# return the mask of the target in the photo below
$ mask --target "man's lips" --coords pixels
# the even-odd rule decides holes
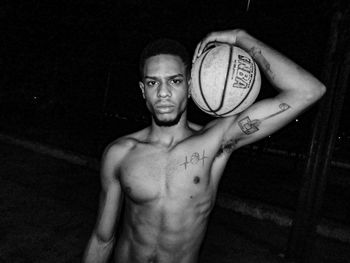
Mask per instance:
[[[156,105],[156,108],[165,108],[174,107],[174,105],[170,105],[170,104],[165,105],[161,104],[163,105]]]
[[[174,107],[175,105],[169,101],[159,101],[155,103],[155,107],[157,108],[160,107]]]
[[[156,104],[155,107],[160,113],[164,113],[171,112],[175,106],[172,104]]]

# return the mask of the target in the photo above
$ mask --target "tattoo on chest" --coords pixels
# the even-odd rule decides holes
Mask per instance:
[[[184,166],[185,170],[186,170],[189,165],[193,165],[202,164],[204,167],[205,159],[209,158],[205,155],[205,151],[204,149],[201,156],[198,152],[194,152],[190,157],[186,155],[185,158],[185,162],[179,165]]]
[[[288,104],[284,103],[281,103],[279,106],[279,111],[261,119],[257,119],[251,120],[248,116],[244,118],[238,122],[240,128],[244,133],[248,135],[258,131],[259,129],[258,127],[260,126],[261,122],[265,120],[273,117],[291,108]]]

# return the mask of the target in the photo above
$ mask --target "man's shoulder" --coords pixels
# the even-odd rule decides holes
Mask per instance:
[[[141,142],[142,142],[144,135],[147,131],[148,128],[145,128],[145,129],[123,136],[115,140],[108,145],[105,150],[104,155],[124,155],[134,148],[135,146]]]
[[[120,168],[124,161],[132,150],[138,143],[137,137],[134,133],[129,135],[126,135],[119,138],[110,143],[105,149],[102,156],[101,163],[102,176],[105,177],[113,176],[114,172]]]

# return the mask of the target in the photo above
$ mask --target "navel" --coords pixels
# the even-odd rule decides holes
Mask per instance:
[[[197,184],[200,182],[200,177],[196,176],[195,176],[193,180],[194,183]]]
[[[158,261],[156,255],[152,255],[154,256],[149,257],[147,261],[147,263],[158,263]]]
[[[129,195],[130,195],[132,190],[131,191],[131,187],[125,187],[125,193]]]

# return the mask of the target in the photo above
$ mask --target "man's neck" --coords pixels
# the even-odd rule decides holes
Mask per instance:
[[[181,118],[178,123],[172,126],[160,126],[153,120],[152,119],[152,124],[150,128],[149,139],[152,142],[157,143],[164,146],[169,148],[174,146],[179,142],[191,135],[191,130],[188,125],[187,119],[185,118]]]

